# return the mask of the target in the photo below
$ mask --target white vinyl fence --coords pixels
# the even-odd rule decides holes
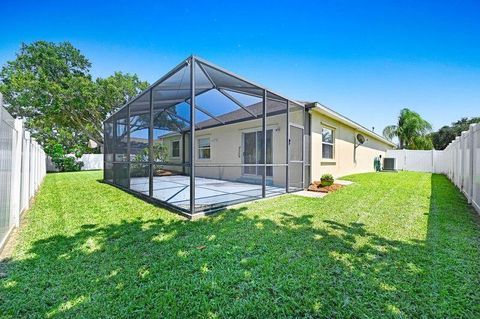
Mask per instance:
[[[388,150],[385,157],[396,158],[396,169],[400,170],[404,170],[428,172],[444,174],[464,193],[469,203],[480,213],[480,123],[470,125],[469,130],[464,132],[447,146],[444,151],[398,150]]]
[[[104,158],[104,154],[84,154],[78,159],[84,163],[84,165],[81,170],[99,170],[103,169]],[[50,158],[51,157],[47,157],[47,172],[58,172],[58,170],[52,162]]]
[[[29,207],[30,201],[39,187],[46,173],[46,156],[43,150],[34,139],[30,138],[30,134],[24,130],[23,121],[14,119],[3,107],[1,93],[0,95],[0,250],[1,250],[12,229],[18,227],[21,214]]]
[[[395,170],[402,170],[437,173],[446,174],[446,164],[442,165],[443,159],[443,151],[431,150],[387,150],[386,157],[391,158],[395,158]]]

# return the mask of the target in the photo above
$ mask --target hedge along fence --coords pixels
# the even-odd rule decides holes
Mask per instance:
[[[31,138],[29,132],[24,131],[23,121],[14,119],[3,107],[2,95],[0,93],[0,251],[12,230],[19,225],[21,215],[25,210],[29,208],[30,201],[39,187],[46,173],[46,156],[44,152],[37,142]]]
[[[470,125],[469,130],[465,131],[453,141],[443,151],[399,150],[388,150],[385,157],[392,157],[396,159],[396,169],[401,170],[421,171],[444,174],[464,193],[469,203],[480,213],[480,123]]]

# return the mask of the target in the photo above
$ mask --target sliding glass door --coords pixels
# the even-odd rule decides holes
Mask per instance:
[[[250,164],[253,166],[243,166],[243,175],[257,175],[261,176],[263,173],[263,166],[259,166],[259,164],[263,164],[263,140],[262,131],[254,131],[252,132],[242,133],[243,145],[243,164]],[[273,131],[270,129],[265,132],[267,133],[266,156],[267,164],[273,164],[273,149],[272,144]],[[273,176],[273,168],[269,166],[266,171],[266,176],[270,177]]]

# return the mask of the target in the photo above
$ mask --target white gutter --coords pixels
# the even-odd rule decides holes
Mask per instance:
[[[383,142],[395,148],[397,145],[376,133],[368,129],[352,120],[349,119],[340,114],[321,104],[317,102],[310,104],[315,107],[310,108],[319,113],[327,116],[337,121],[347,125],[354,128],[360,132]]]

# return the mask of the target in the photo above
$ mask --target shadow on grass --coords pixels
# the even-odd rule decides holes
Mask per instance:
[[[479,310],[478,275],[478,247],[472,247],[472,230],[463,233],[461,226],[473,217],[455,213],[464,202],[445,177],[433,175],[430,213],[428,217],[428,233],[425,241],[399,241],[387,239],[369,231],[363,223],[343,223],[333,220],[322,220],[318,214],[293,214],[280,211],[275,219],[245,213],[246,207],[228,210],[214,217],[201,219],[193,222],[180,220],[166,222],[162,219],[132,221],[100,227],[87,221],[73,236],[59,235],[35,242],[25,258],[9,262],[9,276],[2,281],[0,303],[3,313],[13,317],[44,316],[123,317],[338,317],[376,317],[403,315],[410,317],[475,317]],[[470,251],[471,257],[463,256]]]

